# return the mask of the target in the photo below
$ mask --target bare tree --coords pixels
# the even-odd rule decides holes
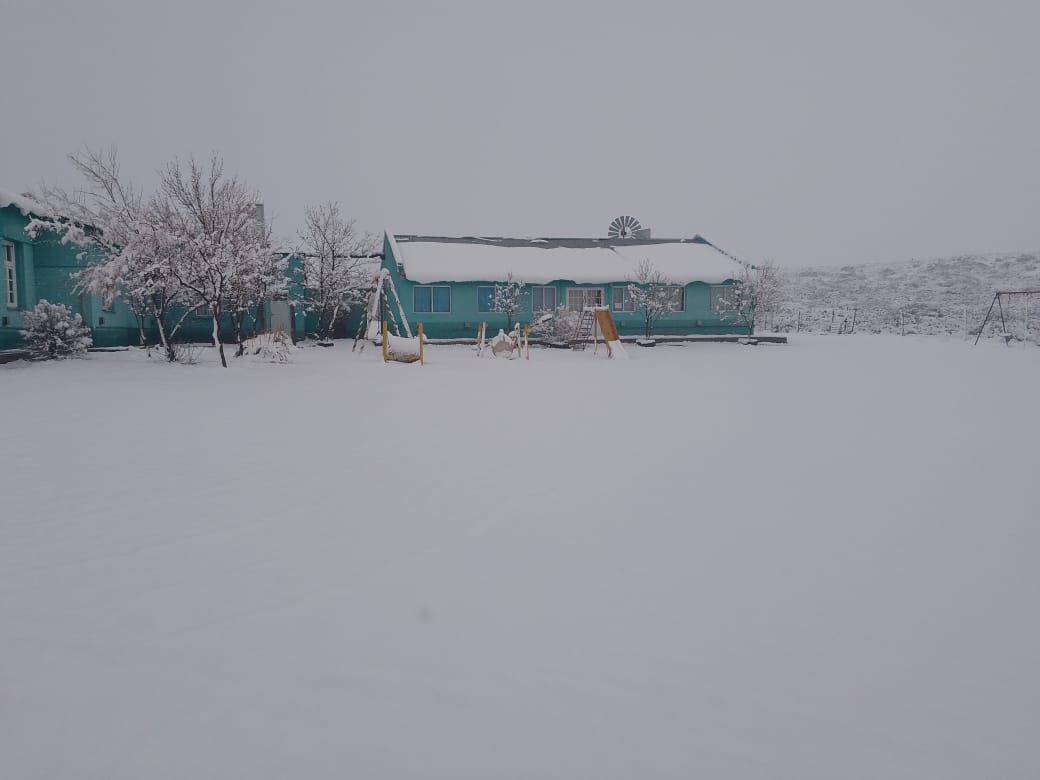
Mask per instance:
[[[270,225],[264,221],[262,204],[254,204],[253,223],[251,227],[268,251],[256,253],[254,262],[246,264],[231,281],[227,290],[225,308],[230,317],[236,340],[236,357],[243,354],[246,337],[252,338],[264,329],[265,303],[273,298],[289,295],[288,254],[272,244],[272,231]]]
[[[221,320],[227,310],[229,299],[243,281],[271,258],[265,232],[255,228],[254,213],[258,198],[235,176],[224,176],[222,159],[215,155],[205,167],[192,158],[185,170],[178,161],[171,162],[161,175],[160,188],[154,206],[167,246],[175,256],[172,266],[177,280],[194,298],[195,308],[206,307],[213,323],[212,338],[225,368],[227,363],[219,331]]]
[[[682,288],[672,284],[668,278],[656,268],[648,258],[640,262],[634,275],[629,278],[629,283],[626,288],[626,295],[631,298],[633,310],[641,312],[643,318],[645,337],[650,338],[657,320],[665,313],[676,311],[681,307]]]
[[[44,187],[34,196],[47,208],[48,215],[37,215],[26,228],[33,237],[50,232],[62,241],[84,249],[85,267],[75,274],[78,290],[103,297],[109,303],[117,297],[121,297],[137,319],[140,344],[147,344],[146,321],[154,317],[162,346],[169,360],[175,359],[172,342],[190,310],[182,311],[187,294],[172,270],[173,254],[158,223],[152,203],[121,174],[116,150],[98,151],[88,149],[69,158],[82,179],[83,189],[71,191],[56,186]]]
[[[722,297],[720,302],[727,316],[747,327],[749,334],[754,334],[757,326],[765,314],[777,312],[783,302],[784,277],[782,271],[769,260],[758,265],[744,264],[740,279]]]
[[[359,232],[354,220],[343,218],[338,202],[331,201],[306,209],[304,230],[299,234],[304,248],[297,255],[301,258],[304,288],[304,308],[318,315],[317,336],[322,342],[330,340],[338,324],[349,312],[351,307],[361,303],[370,284],[372,273],[369,257],[376,249],[376,240],[372,235]]]

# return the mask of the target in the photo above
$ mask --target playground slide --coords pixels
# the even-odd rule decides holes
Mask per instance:
[[[614,358],[627,360],[628,356],[621,343],[617,329],[609,310],[605,308],[596,310],[596,322],[601,335],[608,348],[608,354]]]

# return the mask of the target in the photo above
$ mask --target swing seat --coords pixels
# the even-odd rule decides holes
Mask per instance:
[[[515,348],[512,341],[506,340],[496,342],[492,347],[492,350],[495,356],[511,356]]]
[[[400,353],[389,351],[387,353],[387,359],[390,361],[405,363],[413,363],[420,360],[420,356],[418,354],[406,353]]]

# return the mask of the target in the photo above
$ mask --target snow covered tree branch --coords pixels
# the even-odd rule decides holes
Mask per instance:
[[[157,325],[160,342],[170,360],[176,359],[171,344],[183,320],[174,318],[175,308],[184,301],[186,293],[173,273],[171,253],[159,226],[152,203],[122,176],[116,150],[98,151],[88,149],[69,158],[81,177],[83,189],[71,192],[59,187],[45,187],[35,195],[49,213],[32,219],[26,229],[34,238],[43,233],[53,234],[63,243],[83,248],[81,257],[87,265],[75,274],[79,290],[102,297],[109,302],[120,296],[137,318],[140,344],[147,344],[146,319],[152,317]]]
[[[745,264],[739,280],[720,299],[719,303],[725,315],[747,327],[749,334],[754,334],[757,326],[764,315],[778,310],[783,302],[784,277],[782,270],[769,261],[757,265]]]
[[[682,288],[672,284],[668,278],[656,268],[648,258],[640,262],[634,275],[630,277],[625,294],[631,299],[632,310],[641,312],[643,318],[645,338],[651,338],[655,324],[663,314],[679,310],[681,306]]]
[[[248,299],[243,290],[260,287],[256,277],[269,274],[271,257],[266,226],[257,225],[256,212],[258,197],[235,176],[225,176],[221,159],[214,155],[206,167],[192,158],[185,169],[178,161],[171,162],[161,175],[159,192],[154,201],[154,208],[166,246],[174,257],[173,272],[178,282],[193,296],[196,307],[206,306],[213,323],[212,338],[225,368],[227,363],[219,333],[220,320],[237,296]]]
[[[505,315],[507,320],[507,331],[512,331],[515,317],[522,309],[524,290],[524,282],[515,279],[511,271],[504,282],[494,285],[492,292],[491,311],[497,313]]]

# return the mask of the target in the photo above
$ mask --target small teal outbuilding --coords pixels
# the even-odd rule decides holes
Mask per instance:
[[[674,310],[661,315],[653,330],[657,335],[746,334],[747,329],[731,310],[731,287],[740,277],[742,265],[700,235],[682,239],[445,237],[390,233],[384,233],[383,266],[390,273],[409,322],[421,321],[430,338],[474,337],[479,323],[486,322],[490,330],[507,327],[506,315],[493,311],[493,289],[508,279],[524,282],[521,309],[513,320],[526,323],[561,306],[576,312],[587,306],[608,306],[622,335],[642,335],[644,326],[642,314],[635,307],[628,290],[641,262],[647,261],[668,280],[674,292]]]

